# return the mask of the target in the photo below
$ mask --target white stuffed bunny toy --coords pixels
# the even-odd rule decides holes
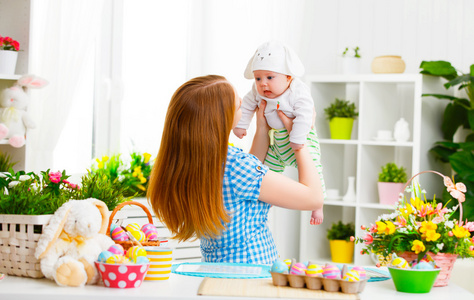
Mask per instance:
[[[25,136],[27,128],[35,128],[36,126],[31,118],[26,111],[29,100],[29,97],[27,93],[27,88],[41,88],[47,85],[49,83],[44,79],[31,75],[26,75],[19,79],[14,86],[3,90],[0,100],[0,139],[8,138],[11,146],[19,148],[25,144]]]
[[[44,228],[37,245],[35,253],[35,257],[40,260],[40,264],[41,270],[45,277],[54,280],[59,286],[83,286],[86,284],[96,284],[100,277],[94,263],[101,252],[108,249],[115,242],[105,234],[109,220],[109,212],[105,203],[96,199],[90,198],[85,200],[71,200],[62,205],[54,214],[47,225]]]

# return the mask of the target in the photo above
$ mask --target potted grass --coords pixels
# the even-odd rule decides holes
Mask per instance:
[[[403,188],[407,180],[407,174],[405,169],[403,166],[399,166],[393,162],[390,162],[381,167],[381,171],[378,176],[378,185],[379,201],[381,204],[392,205],[396,204],[399,198],[400,193],[403,193]]]
[[[333,102],[326,108],[324,110],[326,117],[329,121],[331,139],[351,139],[352,128],[354,120],[358,117],[358,112],[357,112],[355,104],[343,99],[335,98],[335,101]]]
[[[353,263],[354,241],[350,239],[355,235],[355,226],[353,222],[345,223],[340,221],[336,223],[333,223],[327,232],[327,237],[329,241],[330,245],[331,257],[332,261],[338,263]]]

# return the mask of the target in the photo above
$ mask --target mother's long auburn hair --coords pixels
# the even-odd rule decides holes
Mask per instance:
[[[180,241],[184,241],[191,238],[215,237],[224,229],[230,218],[224,207],[222,189],[225,164],[227,155],[229,134],[232,128],[235,109],[235,92],[233,87],[224,77],[216,75],[209,75],[191,79],[178,88],[172,97],[167,112],[160,148],[152,172],[147,194],[150,203],[158,219],[164,222],[174,237]]]

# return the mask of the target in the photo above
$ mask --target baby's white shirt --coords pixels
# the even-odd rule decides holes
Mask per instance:
[[[258,94],[254,81],[252,88],[244,97],[242,101],[242,115],[241,119],[236,127],[239,128],[248,129],[250,123],[252,119],[256,107],[259,106],[262,99],[267,101],[267,105],[265,111],[265,115],[268,125],[275,129],[283,129],[284,125],[277,113],[277,104],[279,104],[279,108],[283,113],[290,118],[294,118],[292,130],[290,134],[290,142],[298,144],[305,144],[307,135],[311,128],[314,103],[308,86],[297,78],[294,77],[289,87],[283,94],[276,98],[272,99],[267,98]]]

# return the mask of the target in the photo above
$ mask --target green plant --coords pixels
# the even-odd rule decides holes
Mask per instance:
[[[394,213],[380,215],[371,226],[361,226],[362,230],[366,232],[364,237],[354,238],[357,243],[365,244],[362,254],[376,254],[388,260],[392,253],[415,252],[419,258],[423,257],[427,252],[456,254],[461,258],[474,257],[474,245],[470,232],[474,231],[474,222],[463,223],[454,218],[454,210],[460,207],[464,199],[465,186],[458,182],[454,184],[449,177],[434,171],[424,171],[440,175],[447,189],[460,204],[453,209],[448,209],[434,199],[430,201],[426,199],[426,192],[416,182],[406,189],[407,194],[413,195],[409,201],[406,197],[398,202]]]
[[[353,56],[354,57],[359,58],[361,57],[359,53],[360,49],[357,45],[356,47],[351,49],[348,47],[345,48],[342,54],[343,57],[349,56]]]
[[[344,223],[340,221],[336,223],[333,223],[331,227],[329,228],[327,232],[327,236],[328,240],[343,240],[350,241],[350,239],[355,233],[355,227],[354,223],[350,222],[348,223]]]
[[[449,62],[443,61],[422,61],[420,66],[422,74],[433,76],[440,77],[446,80],[444,86],[447,90],[451,88],[456,88],[468,97],[458,97],[442,94],[423,94],[423,96],[431,96],[443,100],[449,101],[445,109],[441,125],[444,140],[436,142],[434,146],[430,149],[430,153],[437,159],[445,163],[449,163],[452,169],[456,173],[453,180],[462,182],[467,186],[466,201],[464,208],[464,215],[469,221],[474,221],[474,111],[474,63],[470,67],[469,73],[463,73],[454,68]],[[458,142],[453,142],[453,136],[460,127],[466,129],[467,133],[465,140]],[[450,200],[449,193],[445,191],[442,196],[444,204]]]
[[[12,167],[18,163],[10,161],[12,160],[10,155],[2,152],[0,152],[0,172],[6,172],[10,171],[10,169],[14,168]]]
[[[406,183],[407,181],[407,176],[406,169],[402,166],[398,167],[394,162],[390,162],[385,165],[381,167],[381,171],[378,176],[378,181],[381,182]]]
[[[324,110],[326,117],[329,121],[335,117],[346,118],[351,118],[356,119],[358,116],[358,112],[357,112],[355,104],[347,100],[335,98],[335,101],[334,101],[326,108]]]

